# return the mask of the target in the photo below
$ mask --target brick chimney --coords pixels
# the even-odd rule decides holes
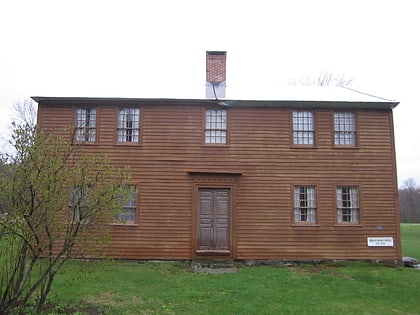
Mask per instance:
[[[214,99],[223,98],[225,97],[226,79],[226,51],[206,51],[206,98]]]

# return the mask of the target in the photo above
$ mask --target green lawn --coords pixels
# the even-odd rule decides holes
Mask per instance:
[[[208,275],[187,272],[187,265],[183,263],[92,261],[70,261],[57,276],[50,298],[52,303],[60,305],[71,305],[82,314],[99,314],[92,311],[101,309],[104,314],[406,314],[420,314],[420,271],[409,268],[394,268],[362,263],[350,263],[345,266],[333,265],[326,265],[291,267],[272,267],[268,266],[239,268],[239,274]],[[419,257],[420,225],[404,225],[402,227],[404,255]],[[59,309],[52,314],[60,314]]]
[[[416,259],[420,260],[420,224],[413,224],[405,223],[401,225],[402,248],[403,256],[407,256],[416,258]]]

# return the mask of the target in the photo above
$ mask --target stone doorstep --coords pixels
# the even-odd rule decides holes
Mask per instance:
[[[235,264],[233,259],[222,259],[218,260],[212,259],[200,259],[191,261],[191,267],[188,269],[192,272],[211,274],[228,274],[237,273],[238,271]]]
[[[238,271],[236,267],[230,268],[194,268],[192,267],[188,270],[191,272],[197,273],[214,274],[234,274],[238,273]]]

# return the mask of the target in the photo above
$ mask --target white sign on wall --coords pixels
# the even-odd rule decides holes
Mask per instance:
[[[393,237],[368,237],[367,240],[367,245],[370,247],[390,247],[394,246]]]

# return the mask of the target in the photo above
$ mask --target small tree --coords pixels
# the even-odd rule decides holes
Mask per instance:
[[[12,113],[12,121],[13,121],[15,125],[27,125],[31,127],[35,127],[36,126],[37,114],[37,107],[35,102],[31,99],[24,99],[13,104]]]
[[[348,76],[344,74],[336,74],[326,71],[322,71],[315,74],[308,74],[302,75],[297,79],[289,79],[289,85],[314,86],[342,86],[347,87],[351,86],[353,82],[353,78]]]
[[[401,221],[404,222],[420,223],[420,191],[417,186],[415,181],[412,177],[404,181],[404,187],[399,190],[399,195],[401,215]]]
[[[104,231],[107,224],[121,207],[125,194],[124,184],[127,178],[127,171],[114,168],[106,157],[86,155],[78,144],[64,138],[43,132],[27,123],[23,125],[15,125],[11,142],[15,153],[7,156],[9,176],[2,176],[0,183],[0,196],[3,212],[0,216],[0,314],[8,313],[13,308],[28,304],[29,301],[34,301],[39,309],[44,305],[56,274],[69,258],[86,254],[93,255],[92,249],[108,236]]]
[[[7,163],[7,159],[2,155],[0,153],[0,180],[10,176],[10,168]],[[6,211],[6,204],[5,200],[6,196],[5,195],[0,193],[0,218]],[[1,232],[1,226],[0,228],[0,234]]]
[[[37,120],[37,104],[31,99],[24,99],[18,101],[14,103],[12,107],[10,108],[11,112],[10,118],[14,125],[28,125],[35,128]],[[9,141],[12,136],[10,131],[6,130],[5,132],[0,135],[0,145],[3,151],[8,152],[12,152],[13,148]]]

